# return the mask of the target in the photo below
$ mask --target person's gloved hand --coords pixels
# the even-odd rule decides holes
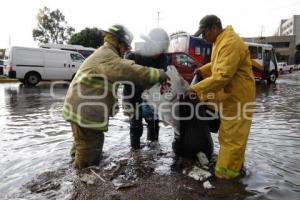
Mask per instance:
[[[198,68],[194,70],[193,75],[201,75],[201,73],[200,68]]]
[[[164,70],[161,69],[160,72],[159,82],[161,83],[165,83],[169,78],[167,74],[166,74]]]

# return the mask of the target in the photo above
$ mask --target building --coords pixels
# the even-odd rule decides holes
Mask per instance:
[[[296,35],[296,37],[295,41],[296,45],[300,43],[300,15],[293,15],[291,18],[287,19],[282,19],[280,22],[279,26],[276,31],[274,35],[277,36],[285,36]]]
[[[286,62],[289,64],[294,64],[295,58],[296,48],[297,44],[300,44],[300,15],[293,15],[291,18],[287,19],[282,19],[280,22],[279,26],[273,36],[266,37],[262,37],[242,38],[247,42],[264,43],[273,45],[274,48],[276,53],[277,60],[280,62]]]
[[[0,49],[0,60],[4,58],[5,53],[5,49]]]

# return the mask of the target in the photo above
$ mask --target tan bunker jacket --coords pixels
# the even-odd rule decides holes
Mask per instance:
[[[117,92],[116,92],[119,81],[132,81],[133,83],[144,87],[149,86],[159,81],[160,75],[160,71],[157,69],[149,67],[144,67],[136,64],[130,60],[123,59],[119,56],[117,51],[113,46],[106,42],[106,43],[84,61],[71,83],[65,99],[63,110],[63,116],[65,120],[75,123],[82,127],[103,131],[107,131],[109,116],[113,115],[113,110],[116,106]]]

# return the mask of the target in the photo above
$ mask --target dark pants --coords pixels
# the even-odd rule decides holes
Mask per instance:
[[[141,110],[139,107],[139,112],[135,113],[137,114],[131,118],[130,123],[130,137],[131,147],[137,149],[141,148],[140,147],[140,137],[142,136],[143,132],[143,125],[142,121],[143,119]],[[147,123],[147,140],[154,141],[158,141],[159,133],[159,120],[151,119],[145,119],[145,120]]]
[[[81,127],[74,123],[71,123],[71,125],[73,133],[74,140],[75,160],[75,167],[80,169],[94,165],[98,165],[100,161],[100,157],[101,157],[104,140],[104,136],[103,132],[91,129]]]

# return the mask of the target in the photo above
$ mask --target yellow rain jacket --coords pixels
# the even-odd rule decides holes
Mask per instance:
[[[240,37],[234,32],[232,27],[228,26],[224,30],[217,38],[213,45],[211,62],[203,66],[199,70],[201,75],[205,79],[191,87],[196,92],[199,99],[203,101],[210,101],[216,103],[221,119],[221,123],[219,131],[219,137],[220,149],[217,163],[215,168],[215,172],[217,176],[225,178],[232,178],[238,176],[244,161],[244,155],[252,120],[253,106],[255,99],[255,80],[252,72],[250,55],[247,47]]]
[[[111,112],[115,109],[116,97],[117,81],[131,81],[135,84],[142,86],[149,86],[159,81],[160,70],[135,64],[133,61],[120,58],[116,50],[113,46],[106,42],[106,43],[84,61],[71,83],[65,99],[63,110],[63,116],[65,120],[75,123],[82,127],[102,131],[100,132],[107,131],[108,127],[108,118],[115,113]]]

